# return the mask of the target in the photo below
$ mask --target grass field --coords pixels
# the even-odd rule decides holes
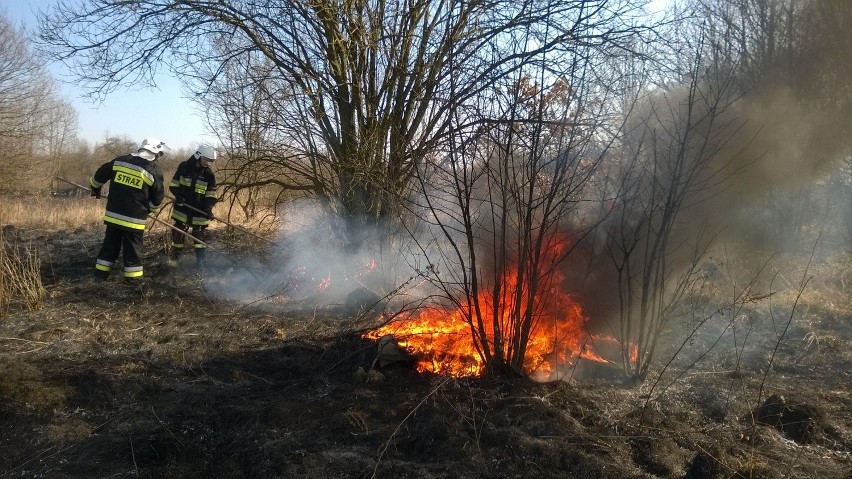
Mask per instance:
[[[354,311],[305,280],[300,289],[276,279],[294,251],[250,249],[219,225],[211,243],[225,254],[212,256],[211,268],[200,273],[186,257],[176,269],[165,268],[160,253],[169,229],[153,224],[145,239],[146,287],[129,286],[116,275],[101,284],[92,278],[93,261],[103,235],[103,201],[76,199],[3,200],[3,242],[13,247],[22,266],[33,252],[41,264],[29,274],[43,287],[39,308],[29,308],[23,296],[9,304],[0,326],[0,477],[301,478],[338,477],[501,478],[797,478],[848,479],[852,473],[852,351],[850,347],[852,256],[838,254],[808,268],[791,267],[772,276],[783,289],[712,316],[672,362],[667,362],[695,322],[695,311],[689,308],[673,320],[647,382],[626,383],[610,365],[578,362],[571,380],[538,383],[517,377],[451,378],[419,373],[405,363],[381,367],[381,347],[361,335],[394,311]],[[280,285],[273,291],[245,289],[250,284]],[[725,301],[727,283],[721,278],[714,290]],[[695,298],[689,305],[702,306],[706,298]],[[803,292],[798,289],[803,279],[811,278]]]

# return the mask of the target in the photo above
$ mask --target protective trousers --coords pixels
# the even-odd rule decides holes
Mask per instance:
[[[174,226],[181,231],[185,232],[189,231],[191,235],[201,241],[192,240],[194,250],[196,257],[196,262],[200,263],[204,261],[206,251],[207,233],[207,226],[191,225],[178,221],[174,221]],[[173,229],[171,234],[172,240],[172,248],[171,252],[172,258],[176,260],[184,250],[187,236]]]
[[[143,268],[141,260],[143,241],[143,230],[131,231],[107,225],[103,242],[96,261],[96,276],[101,279],[108,277],[112,267],[123,250],[124,277],[128,279],[142,278],[143,274]]]

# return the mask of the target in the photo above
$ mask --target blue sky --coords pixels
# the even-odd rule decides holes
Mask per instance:
[[[215,138],[207,132],[204,126],[204,117],[198,113],[194,104],[185,98],[176,79],[169,76],[167,72],[157,77],[158,89],[121,88],[110,94],[101,103],[95,103],[67,78],[62,77],[68,73],[61,65],[55,64],[49,66],[57,80],[66,99],[73,104],[79,115],[79,136],[92,144],[103,140],[106,135],[126,137],[140,140],[146,137],[157,137],[174,148],[193,147],[203,141],[215,142]],[[34,11],[46,11],[57,0],[0,0],[0,8],[18,25],[23,23],[30,32],[36,28]],[[153,111],[152,115],[139,115],[138,111]]]

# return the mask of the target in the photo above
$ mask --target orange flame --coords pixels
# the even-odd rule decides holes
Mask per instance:
[[[551,241],[546,250],[551,258],[545,258],[536,278],[539,286],[534,299],[530,299],[527,284],[518,281],[517,268],[504,270],[496,302],[492,291],[480,291],[476,300],[456,309],[428,308],[405,320],[393,321],[364,335],[369,339],[378,339],[386,335],[392,335],[399,345],[418,358],[417,371],[457,377],[474,377],[482,375],[485,370],[483,356],[475,340],[477,336],[476,306],[478,305],[487,346],[493,354],[495,345],[495,325],[503,343],[510,337],[518,337],[522,314],[532,307],[529,336],[524,356],[523,369],[526,374],[539,378],[552,378],[560,367],[575,364],[579,358],[601,362],[611,362],[600,355],[595,346],[601,342],[618,343],[615,339],[589,334],[584,327],[588,319],[577,300],[561,289],[563,274],[552,266],[566,246],[565,242]]]

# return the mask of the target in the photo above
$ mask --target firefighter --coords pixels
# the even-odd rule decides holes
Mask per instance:
[[[191,235],[201,241],[192,240],[197,266],[202,266],[204,262],[208,235],[207,230],[210,221],[213,217],[212,210],[218,199],[216,187],[216,179],[211,167],[217,156],[216,150],[210,145],[202,144],[192,156],[178,166],[169,185],[169,189],[175,198],[171,216],[177,229],[184,232],[191,229]],[[169,266],[176,267],[180,254],[184,251],[186,236],[173,229]]]
[[[164,199],[164,181],[162,171],[155,161],[165,153],[166,144],[153,138],[146,138],[142,142],[136,152],[118,157],[100,166],[89,179],[92,195],[97,198],[101,198],[101,189],[106,182],[111,181],[105,214],[103,220],[106,226],[105,236],[95,264],[95,276],[98,281],[106,280],[119,255],[123,250],[123,262],[124,278],[130,282],[139,281],[143,278],[143,267],[141,259],[143,236],[149,213],[158,212]]]

